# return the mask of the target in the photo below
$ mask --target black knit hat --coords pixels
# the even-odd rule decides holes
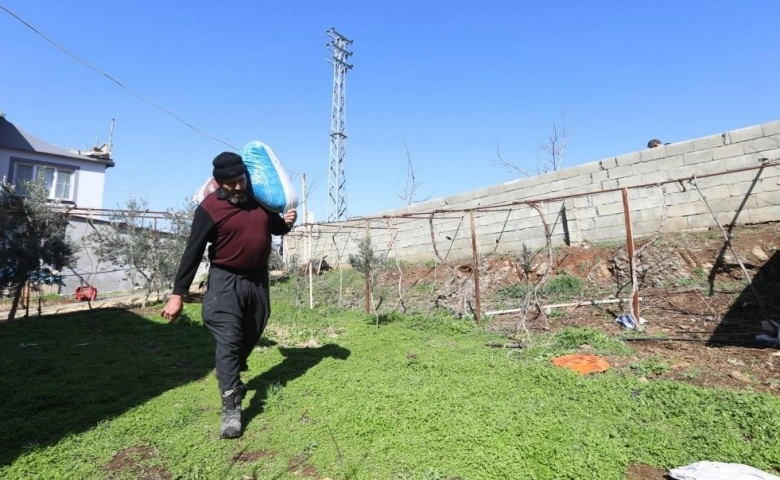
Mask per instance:
[[[238,176],[247,173],[246,167],[243,162],[241,156],[232,152],[223,152],[216,156],[213,161],[213,177],[218,180],[223,180]]]

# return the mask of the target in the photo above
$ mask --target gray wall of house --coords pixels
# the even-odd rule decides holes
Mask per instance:
[[[130,273],[121,267],[110,263],[99,261],[93,250],[86,241],[86,237],[93,231],[93,227],[84,219],[79,217],[70,217],[68,233],[70,237],[77,246],[76,254],[78,258],[74,267],[62,270],[63,280],[59,293],[73,295],[77,287],[84,285],[92,285],[98,289],[98,294],[120,291],[132,291],[134,286],[130,279]]]
[[[767,123],[626,154],[418,204],[338,224],[321,223],[311,226],[311,239],[307,240],[306,227],[300,225],[286,237],[284,247],[287,262],[304,262],[309,256],[326,259],[330,264],[346,263],[349,255],[357,252],[357,241],[364,237],[368,228],[374,245],[381,254],[407,261],[429,260],[438,257],[450,260],[472,257],[472,227],[468,209],[482,208],[474,213],[474,229],[479,254],[521,252],[523,244],[534,250],[545,245],[544,225],[538,212],[526,204],[506,205],[536,199],[553,233],[554,244],[625,240],[626,232],[621,188],[627,187],[633,232],[638,237],[660,231],[675,231],[708,228],[716,225],[710,207],[721,224],[744,224],[780,220],[780,167],[775,166],[712,176],[707,175],[760,166],[762,159],[780,160],[780,124],[779,120]],[[689,182],[695,175],[700,191]]]

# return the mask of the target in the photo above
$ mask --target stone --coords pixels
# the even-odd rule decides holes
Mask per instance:
[[[759,260],[765,262],[769,260],[769,256],[764,252],[764,250],[757,246],[752,249],[751,253]]]
[[[748,377],[742,373],[738,371],[731,371],[729,375],[733,378],[744,383],[752,383],[752,380]]]

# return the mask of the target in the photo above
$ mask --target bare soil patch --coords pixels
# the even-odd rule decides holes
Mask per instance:
[[[105,468],[109,473],[108,478],[127,478],[128,476],[142,480],[169,480],[172,478],[170,473],[164,467],[154,464],[154,461],[157,456],[156,452],[150,447],[138,446],[133,446],[118,452]]]

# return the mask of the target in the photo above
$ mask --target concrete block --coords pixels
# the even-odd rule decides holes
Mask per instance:
[[[624,225],[624,216],[621,210],[621,214],[602,215],[595,217],[595,228],[602,228],[620,225]]]
[[[616,166],[619,167],[636,164],[642,161],[641,157],[640,152],[633,152],[626,154],[622,155],[615,158]]]
[[[725,159],[727,160],[714,161],[703,163],[695,164],[696,174],[697,176],[706,175],[716,174],[724,172],[728,170],[727,162],[734,159]],[[739,158],[738,156],[733,158]]]
[[[732,144],[723,146],[713,149],[713,159],[716,160],[733,157],[737,157],[744,154],[743,144]]]
[[[515,190],[514,184],[506,183],[491,186],[484,189],[485,193],[485,196],[489,197],[506,192],[513,191]]]
[[[487,199],[485,203],[487,205],[491,205],[508,204],[518,200],[518,196],[517,192],[513,191],[506,191],[499,194],[495,194]]]
[[[733,197],[717,199],[707,199],[710,206],[715,213],[734,211],[741,209],[758,208],[757,197],[753,196],[746,197],[744,196],[736,196],[738,197]]]
[[[780,134],[780,120],[771,122],[765,123],[761,125],[763,134],[765,136],[776,135]]]
[[[665,157],[669,155],[666,149],[666,146],[661,146],[657,147],[640,151],[639,154],[642,162],[657,160]]]
[[[517,222],[515,226],[517,230],[523,230],[535,228],[541,228],[541,218],[537,213],[535,217],[530,217]]]
[[[603,181],[609,179],[609,171],[607,170],[600,170],[602,171],[595,172],[591,174],[591,183],[595,184],[599,184]]]
[[[775,150],[780,148],[780,135],[773,135],[771,136],[761,137],[742,144],[744,149],[745,153],[758,153],[770,150]]]
[[[652,184],[658,184],[666,182],[670,180],[669,175],[667,170],[663,170],[661,171],[657,171],[652,173],[648,173],[640,175],[634,174],[630,180],[631,182],[628,186]],[[637,167],[638,165],[633,166]]]
[[[548,186],[548,182],[544,182],[525,189],[522,192],[520,199],[526,200],[531,199],[537,199],[544,198],[550,196],[550,190]]]
[[[769,150],[761,152],[761,155],[766,158],[771,162],[775,162],[780,161],[780,149],[772,149],[774,150]]]
[[[686,217],[674,217],[676,218],[667,217],[664,221],[662,227],[662,231],[667,232],[675,232],[683,230],[688,227],[688,223]]]
[[[567,212],[567,216],[568,215],[579,221],[586,218],[593,218],[599,215],[597,212],[596,207],[588,207],[586,208],[582,208],[574,210]]]
[[[600,168],[603,170],[607,170],[613,168],[617,166],[616,157],[608,157],[610,158],[605,158],[599,161]]]
[[[622,214],[624,211],[624,207],[622,203],[610,203],[612,204],[607,204],[595,207],[597,216],[613,215],[618,214]]]
[[[703,213],[698,215],[690,215],[685,217],[688,224],[688,228],[698,229],[712,227],[710,226],[715,226],[715,220],[711,214],[704,215]]]
[[[698,138],[693,140],[695,149],[698,150],[711,149],[719,147],[725,145],[726,139],[726,134],[717,134]]]
[[[780,178],[775,176],[770,178],[764,178],[760,180],[761,186],[761,192],[772,192],[780,190]]]
[[[576,176],[580,174],[580,173],[576,166],[566,168],[556,171],[556,175],[555,175],[558,180],[571,178]]]
[[[630,166],[632,174],[636,176],[651,173],[658,172],[661,166],[659,161],[653,162],[644,162]]]
[[[746,210],[749,223],[758,223],[780,221],[780,205],[775,206],[770,206],[759,208],[750,209]]]
[[[730,131],[729,130],[728,135],[732,143],[742,142],[757,138],[763,137],[764,135],[761,125],[758,125]]]
[[[658,207],[654,208],[649,208],[637,211],[632,211],[632,222],[653,222],[657,225],[660,224],[661,219],[663,214],[665,217],[666,215],[663,207]]]
[[[548,192],[551,194],[559,194],[559,192],[563,190],[569,186],[570,179],[561,179],[548,183]]]
[[[774,190],[776,191],[766,192],[762,191],[756,195],[756,203],[758,208],[766,207],[769,206],[780,205],[780,190]]]
[[[542,184],[553,181],[557,179],[557,171],[551,171],[529,178],[536,180],[535,184]]]
[[[602,190],[612,190],[621,187],[620,183],[618,179],[613,179],[615,180],[607,180],[601,183]],[[625,168],[629,168],[631,167],[627,167]]]
[[[749,167],[756,167],[760,165],[760,161],[757,159],[755,154],[743,154],[742,156],[729,158],[720,161],[724,163],[722,171],[734,170]]]
[[[684,155],[678,155],[668,156],[658,161],[658,169],[663,170],[685,165],[684,159]]]
[[[727,181],[728,174],[719,174],[723,172],[717,171],[719,172],[713,172],[712,171],[713,175],[707,176],[697,177],[696,183],[700,188],[705,189],[713,188],[721,185],[730,183]],[[703,168],[702,172],[707,172]],[[702,173],[702,175],[706,175],[706,173]]]
[[[713,149],[708,149],[684,154],[683,157],[684,163],[687,165],[692,165],[705,162],[713,161],[714,157]]]
[[[697,169],[693,166],[685,166],[673,168],[668,171],[669,178],[672,180],[685,180],[690,179],[693,175],[697,173]]]
[[[729,193],[729,185],[719,185],[716,187],[706,188],[702,188],[702,190],[707,197],[707,199],[711,202],[716,199],[723,198],[731,198],[731,195]]]
[[[576,197],[572,199],[572,205],[575,209],[579,209],[586,208],[590,206],[591,206],[591,201],[589,196],[584,196],[586,197]]]
[[[608,170],[608,174],[610,179],[616,179],[628,177],[633,174],[632,170],[633,166],[629,165],[625,166],[619,166]]]
[[[688,141],[678,142],[669,144],[664,146],[667,156],[683,155],[684,154],[696,151],[693,139]]]
[[[665,204],[666,200],[664,195],[656,194],[648,194],[635,198],[630,198],[629,202],[632,211],[639,211],[661,207]]]
[[[749,194],[764,193],[763,188],[762,182],[759,181],[755,183],[751,181],[745,181],[741,182],[723,185],[728,189],[729,196],[736,197],[743,197]]]
[[[471,205],[475,197],[475,191],[470,191],[463,193],[447,197],[446,196],[445,203],[445,208],[451,208],[456,205],[460,206]]]
[[[597,206],[615,202],[622,202],[622,196],[621,192],[617,191],[612,191],[608,192],[604,192],[599,194],[593,194],[591,205]]]
[[[592,162],[575,167],[580,175],[588,175],[597,172],[601,170],[601,165],[597,162]]]
[[[658,221],[634,222],[632,226],[632,231],[635,241],[637,238],[653,234],[658,231],[660,224],[660,217]]]
[[[687,203],[692,202],[700,201],[701,197],[694,187],[689,186],[691,185],[686,185],[687,190],[678,192],[672,192],[668,194],[668,202],[670,206]]]
[[[706,205],[702,200],[698,202],[690,202],[670,205],[667,209],[667,213],[670,218],[677,217],[683,217],[698,214],[708,213],[709,211]]]
[[[621,225],[619,226],[615,226],[602,228],[598,228],[593,231],[595,235],[586,239],[591,242],[607,240],[620,239],[626,239],[626,234],[625,227]]]

